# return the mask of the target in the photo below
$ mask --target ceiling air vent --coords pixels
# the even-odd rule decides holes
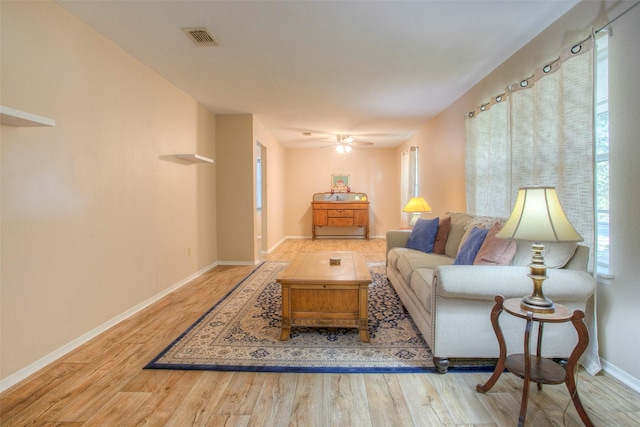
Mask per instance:
[[[211,35],[206,28],[183,28],[183,30],[197,46],[211,46],[216,47],[220,46],[220,42],[212,35]]]

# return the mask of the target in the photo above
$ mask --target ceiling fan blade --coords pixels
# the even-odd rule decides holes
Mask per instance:
[[[408,136],[412,135],[409,133],[399,132],[396,132],[392,133],[357,133],[351,134],[351,136],[356,137],[362,137],[366,138],[368,137],[372,138],[379,137],[391,137],[404,136]]]
[[[331,142],[338,143],[334,141],[333,138],[323,138],[323,139],[303,140],[301,140],[295,141],[295,144],[307,144],[323,142]]]

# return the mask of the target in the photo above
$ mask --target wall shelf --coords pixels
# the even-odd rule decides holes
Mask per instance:
[[[196,163],[214,163],[214,160],[207,157],[196,154],[176,154],[176,157],[185,160]]]
[[[56,126],[55,120],[11,108],[4,106],[0,106],[0,114],[1,124],[16,127],[52,127]]]

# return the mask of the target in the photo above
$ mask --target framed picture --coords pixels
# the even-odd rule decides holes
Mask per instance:
[[[349,175],[332,175],[331,180],[331,190],[334,192],[350,192],[349,181]]]

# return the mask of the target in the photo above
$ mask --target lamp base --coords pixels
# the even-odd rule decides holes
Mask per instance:
[[[532,312],[539,313],[553,313],[555,310],[555,305],[550,299],[546,298],[539,298],[533,295],[529,295],[522,298],[520,305],[521,309]]]
[[[533,294],[523,297],[520,306],[522,310],[540,313],[553,313],[555,310],[555,306],[551,299],[547,298],[543,293],[542,286],[544,281],[548,278],[546,274],[546,267],[542,253],[544,250],[544,245],[539,243],[533,243],[531,246],[533,254],[531,262],[529,265],[531,274],[527,275],[533,280]]]
[[[410,227],[413,229],[418,220],[421,216],[421,213],[419,212],[414,212],[412,216],[412,218],[410,222]]]

